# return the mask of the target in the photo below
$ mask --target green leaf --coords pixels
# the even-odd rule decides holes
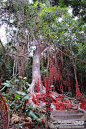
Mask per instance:
[[[11,85],[10,81],[6,80],[7,81],[1,84],[7,87],[12,87],[12,83]]]
[[[29,115],[31,117],[35,120],[41,123],[42,122],[40,118],[36,117],[38,116],[38,113],[37,116],[36,116],[32,110],[30,110]]]
[[[27,95],[23,98],[26,99],[30,99],[31,96]]]
[[[16,79],[15,80],[14,82],[18,82],[20,80]]]
[[[18,94],[16,94],[15,97],[15,99],[20,98],[22,96]]]
[[[27,86],[31,86],[31,83],[30,85],[27,81],[26,84]]]
[[[20,79],[22,79],[22,76],[19,76]]]
[[[39,119],[38,118],[34,113],[32,110],[30,110],[29,115],[31,117],[35,120]]]
[[[28,78],[26,77],[22,78],[25,80]]]
[[[7,100],[8,99],[4,98],[5,102],[7,102]]]
[[[17,94],[25,96],[27,94],[25,93],[20,91],[16,91]]]
[[[16,47],[12,46],[11,48],[15,50],[16,51],[17,51]]]
[[[41,119],[37,119],[37,120],[40,124],[42,121]]]
[[[40,115],[38,114],[35,115],[38,117],[40,117]]]

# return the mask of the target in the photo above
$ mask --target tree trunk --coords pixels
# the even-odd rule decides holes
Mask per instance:
[[[38,92],[46,92],[45,88],[43,86],[40,72],[40,57],[41,51],[40,53],[39,49],[37,49],[34,54],[33,56],[33,60],[32,71],[32,80],[31,87],[27,90],[31,93]]]

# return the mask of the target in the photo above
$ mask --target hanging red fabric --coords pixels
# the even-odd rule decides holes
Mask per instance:
[[[3,98],[2,94],[0,92],[0,112],[1,116],[0,117],[1,117],[0,122],[0,127],[6,129],[8,125],[8,113],[7,106],[4,99]],[[3,122],[4,120],[4,124]]]

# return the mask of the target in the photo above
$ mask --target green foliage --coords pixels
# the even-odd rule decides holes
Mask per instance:
[[[39,114],[35,114],[32,110],[30,110],[29,115],[33,120],[39,122],[37,123],[41,123],[43,119],[44,118],[40,119],[39,116]]]
[[[7,87],[12,87],[12,83],[11,85],[10,81],[6,80],[7,81],[1,84]]]
[[[1,45],[0,45],[0,72],[2,68],[1,68],[5,58],[5,53]],[[1,73],[1,72],[0,73]]]
[[[69,2],[69,0],[59,0],[59,5],[62,7],[68,6]]]
[[[31,110],[32,112],[33,108],[31,104],[27,103],[27,105],[25,109],[25,116],[27,116],[28,117]]]
[[[5,80],[7,81],[2,84],[8,88],[8,91],[7,92],[3,92],[2,94],[4,97],[5,102],[6,102],[9,107],[9,112],[11,117],[13,113],[14,114],[18,114],[19,115],[24,114],[25,118],[26,117],[30,116],[35,123],[37,121],[39,123],[43,122],[40,120],[45,118],[42,116],[41,118],[40,115],[32,111],[33,109],[32,105],[28,103],[28,99],[29,100],[31,96],[27,94],[26,89],[27,86],[30,86],[30,83],[29,85],[27,81],[26,83],[27,78],[26,77],[22,78],[20,75],[17,79],[14,79],[14,78],[8,81],[9,80]],[[20,87],[21,85],[21,89]],[[22,90],[19,90],[20,89]]]
[[[81,20],[81,17],[85,23],[86,21],[86,0],[59,0],[59,4],[61,7],[70,6],[73,8],[73,12],[74,16],[79,16]]]
[[[38,9],[43,8],[41,7],[45,7],[45,4],[39,3],[41,2],[36,1],[34,4],[34,6]]]
[[[27,77],[26,79],[26,77],[22,78],[23,77],[19,76],[18,79],[14,79],[14,78],[8,81],[9,80],[5,80],[7,81],[1,84],[5,86],[9,89],[7,89],[7,92],[3,93],[5,92],[2,93],[7,103],[10,107],[9,106],[10,110],[9,108],[10,114],[11,115],[13,113],[18,113],[19,114],[25,112],[23,113],[27,114],[25,108],[26,110],[27,106],[31,108],[30,109],[32,109],[31,105],[28,103],[25,102],[27,101],[25,100],[30,99],[31,95],[30,97],[26,92],[26,86],[27,88],[29,84],[27,83],[29,82],[26,82]],[[27,110],[29,111],[29,109]],[[19,90],[20,89],[22,90]]]
[[[11,75],[12,77],[12,70],[13,64],[11,56],[6,55],[6,54],[3,49],[1,45],[0,46],[0,77],[1,77],[3,73],[4,77],[4,81],[9,78],[10,78]]]
[[[67,12],[67,9],[63,9],[59,7],[58,8],[55,6],[53,7],[49,6],[51,7],[46,7],[41,11],[39,15],[41,20],[44,24],[44,25],[47,24],[53,24],[51,23],[55,22],[56,18],[60,17],[61,16]]]

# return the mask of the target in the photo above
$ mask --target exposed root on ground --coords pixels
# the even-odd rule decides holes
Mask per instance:
[[[34,91],[34,86],[33,82],[29,88],[28,88],[27,92],[32,94],[36,93]],[[43,85],[43,88],[40,88],[40,92],[42,93],[46,93],[46,89]]]

